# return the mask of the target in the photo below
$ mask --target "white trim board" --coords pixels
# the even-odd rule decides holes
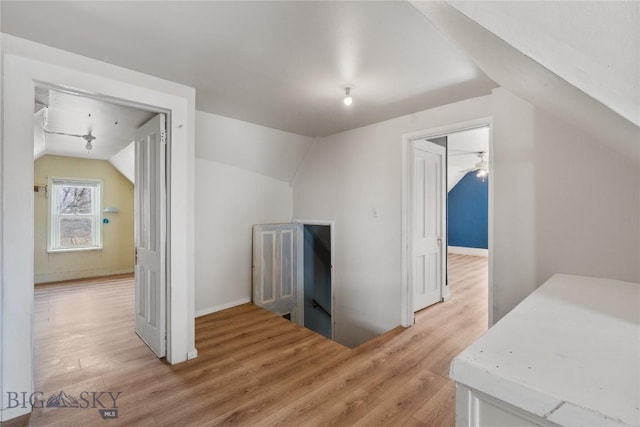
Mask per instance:
[[[488,249],[478,248],[466,247],[452,246],[448,246],[448,253],[467,255],[473,256],[488,257]]]
[[[200,317],[220,311],[237,306],[251,302],[251,298],[248,297],[222,304],[198,310],[195,313],[195,318]]]

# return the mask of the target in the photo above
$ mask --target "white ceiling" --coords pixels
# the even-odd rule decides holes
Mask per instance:
[[[126,147],[135,139],[135,130],[148,121],[155,113],[52,90],[40,88],[36,88],[35,97],[34,132],[36,143],[36,149],[35,158],[46,154],[107,160]],[[44,116],[46,116],[46,131],[83,135],[89,132],[96,138],[92,143],[93,148],[90,152],[85,149],[86,141],[79,137],[60,135],[43,132]]]
[[[496,84],[474,65],[463,52],[441,36],[420,12],[407,2],[190,2],[144,2],[38,2],[2,1],[1,27],[3,32],[195,87],[198,109],[308,136],[324,136],[452,102],[489,93]],[[355,84],[353,105],[348,108],[342,104],[343,84]]]

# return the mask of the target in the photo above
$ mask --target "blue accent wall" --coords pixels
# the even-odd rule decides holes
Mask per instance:
[[[475,248],[488,248],[488,177],[484,182],[476,176],[476,172],[469,172],[448,192],[448,245]]]

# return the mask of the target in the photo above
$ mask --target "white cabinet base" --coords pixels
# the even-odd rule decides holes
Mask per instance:
[[[495,427],[537,427],[558,426],[556,424],[526,412],[504,402],[467,387],[457,382],[456,387],[456,427],[484,427],[488,426]]]
[[[569,427],[590,426],[640,427],[640,388],[638,384],[640,371],[640,284],[614,280],[558,274],[547,281],[453,360],[449,376],[457,383],[457,426],[508,427],[557,425]]]

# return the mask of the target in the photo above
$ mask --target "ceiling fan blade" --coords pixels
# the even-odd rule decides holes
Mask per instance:
[[[465,149],[449,148],[448,151],[451,152],[462,153],[475,154],[479,154],[480,152],[481,151]]]
[[[472,172],[478,171],[481,168],[475,167],[459,171],[459,173],[466,174]]]
[[[83,135],[73,134],[61,132],[51,131],[44,129],[43,128],[43,132],[50,134],[60,135],[65,136],[77,137],[82,138],[85,136]]]
[[[477,155],[477,152],[472,152],[454,151],[449,151],[448,155],[451,156],[462,156]]]

